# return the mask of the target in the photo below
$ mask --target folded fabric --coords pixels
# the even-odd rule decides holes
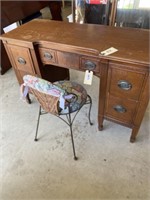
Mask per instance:
[[[67,95],[66,91],[59,87],[55,85],[50,82],[40,78],[30,75],[25,75],[23,78],[24,82],[21,86],[21,90],[22,98],[25,98],[28,92],[28,87],[30,87],[39,91],[40,92],[51,95],[57,97],[59,97],[60,107],[60,108],[64,109],[65,104],[65,100],[64,97],[66,93]]]
[[[36,89],[41,92],[52,95],[53,96],[60,97],[60,95],[64,95],[66,93],[65,90],[64,90],[61,88],[55,85],[50,82],[40,78],[33,76],[29,75],[25,75],[23,78],[25,87],[26,85],[34,89]]]

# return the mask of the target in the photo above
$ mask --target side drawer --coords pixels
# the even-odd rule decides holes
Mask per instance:
[[[121,65],[119,70],[119,68],[116,68],[110,65],[109,74],[109,92],[110,94],[124,98],[138,100],[142,90],[145,77],[145,73],[139,72],[135,69],[134,71],[126,69],[124,69],[125,66]]]
[[[14,46],[8,45],[9,50],[11,53],[12,60],[14,64],[13,66],[18,70],[21,71],[27,72],[31,74],[35,74],[35,72],[32,60],[29,49],[24,47]]]
[[[137,102],[133,100],[127,100],[119,98],[109,95],[107,101],[106,111],[106,115],[108,115],[108,116],[116,119],[122,122],[131,123],[132,123],[132,121],[138,102]]]
[[[57,56],[55,55],[57,55],[55,50],[43,48],[39,48],[39,52],[42,63],[47,64],[53,64],[57,63]]]
[[[100,72],[100,63],[99,59],[96,59],[88,57],[82,57],[80,60],[80,69],[84,70],[88,70],[98,73]]]

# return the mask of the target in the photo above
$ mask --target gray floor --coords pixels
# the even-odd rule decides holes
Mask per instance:
[[[94,125],[89,126],[87,116],[88,106],[84,107],[75,120],[73,128],[75,139],[75,144],[78,158],[78,162],[73,160],[71,143],[69,129],[61,120],[51,115],[46,115],[42,116],[39,131],[39,142],[33,141],[37,119],[38,109],[38,105],[35,99],[32,99],[32,104],[28,105],[20,99],[20,90],[13,69],[11,69],[4,75],[0,77],[0,92],[1,96],[0,113],[1,118],[0,151],[0,185],[1,189],[0,194],[0,200],[54,200],[59,199],[64,200],[69,199],[92,200],[99,199],[122,200],[127,199],[138,200],[146,200],[150,199],[150,167],[149,122],[150,106],[148,107],[139,132],[136,143],[132,144],[129,141],[131,129],[121,126],[111,122],[105,121],[103,131],[99,132],[97,126],[98,92],[99,79],[94,77],[92,86],[85,86],[93,100],[93,105],[91,114]],[[71,70],[71,79],[83,84],[84,73]]]
[[[93,100],[92,115],[92,119],[95,125],[89,126],[87,118],[87,112],[88,106],[84,107],[77,117],[73,127],[76,148],[79,161],[73,161],[71,142],[69,133],[69,129],[64,123],[54,116],[48,115],[42,116],[39,131],[39,135],[40,139],[37,143],[33,141],[38,111],[38,104],[34,98],[31,106],[20,100],[19,87],[13,70],[11,69],[5,75],[0,77],[1,92],[1,138],[0,142],[1,152],[0,158],[1,162],[1,200],[29,200],[33,199],[37,200],[52,199],[140,199],[150,199],[150,179],[149,169],[150,165],[149,124],[149,108],[146,113],[138,135],[136,143],[132,144],[129,141],[131,129],[106,121],[105,120],[103,132],[99,132],[97,126],[97,107],[99,78],[94,77],[92,86],[85,86]],[[82,84],[83,80],[83,72],[71,71],[71,79],[77,81]]]

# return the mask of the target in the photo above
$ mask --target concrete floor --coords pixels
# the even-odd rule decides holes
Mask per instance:
[[[39,131],[39,142],[33,141],[37,119],[38,109],[38,104],[34,98],[31,106],[20,100],[19,87],[13,70],[11,69],[4,75],[0,77],[0,82],[1,104],[0,108],[1,112],[1,137],[0,144],[1,150],[0,154],[1,170],[1,177],[0,181],[1,187],[0,200],[22,200],[71,199],[92,199],[117,199],[121,200],[126,199],[137,199],[146,200],[150,199],[150,164],[149,125],[149,107],[147,110],[135,144],[128,143],[131,131],[130,129],[105,120],[103,132],[99,132],[97,126],[98,91],[99,79],[94,77],[92,86],[85,86],[93,100],[93,105],[91,114],[94,125],[92,126],[88,125],[87,112],[88,106],[84,107],[75,120],[73,128],[75,139],[75,143],[77,154],[80,160],[76,161],[73,160],[71,141],[70,138],[69,129],[63,122],[54,116],[50,115],[46,115],[42,116]],[[81,72],[71,71],[71,79],[77,81],[82,84],[84,74]]]
[[[90,127],[87,117],[88,106],[84,107],[75,120],[73,128],[77,155],[79,159],[78,161],[73,161],[72,149],[69,131],[69,127],[56,117],[51,115],[46,115],[42,116],[39,131],[39,142],[33,142],[38,112],[38,104],[35,99],[32,99],[32,104],[28,105],[20,100],[19,86],[12,68],[4,75],[0,77],[0,92],[1,96],[0,113],[1,128],[0,141],[0,189],[0,200],[55,200],[59,199],[64,200],[117,200],[131,199],[134,200],[146,200],[150,199],[150,154],[149,123],[150,105],[148,108],[142,123],[137,140],[134,144],[129,143],[131,129],[106,121],[104,123],[104,130],[99,132],[97,126],[98,92],[99,79],[94,77],[92,86],[85,86],[93,100],[93,104],[91,116],[94,125]],[[84,73],[71,70],[71,79],[83,84]]]

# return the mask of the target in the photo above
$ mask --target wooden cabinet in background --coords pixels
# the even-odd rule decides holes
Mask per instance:
[[[3,28],[15,22],[20,21],[28,17],[28,21],[29,20],[31,15],[32,17],[34,13],[38,12],[42,9],[47,6],[51,9],[50,10],[52,17],[53,20],[62,20],[61,11],[62,2],[61,0],[59,1],[1,1],[1,34],[4,33],[3,30]],[[9,60],[4,47],[2,43],[1,44],[1,49],[0,66],[1,70],[0,71],[1,75],[2,75],[8,70],[11,68],[11,64]],[[68,70],[66,69],[63,70],[63,75],[65,72],[67,77],[68,75]],[[54,75],[57,76],[56,72]]]

